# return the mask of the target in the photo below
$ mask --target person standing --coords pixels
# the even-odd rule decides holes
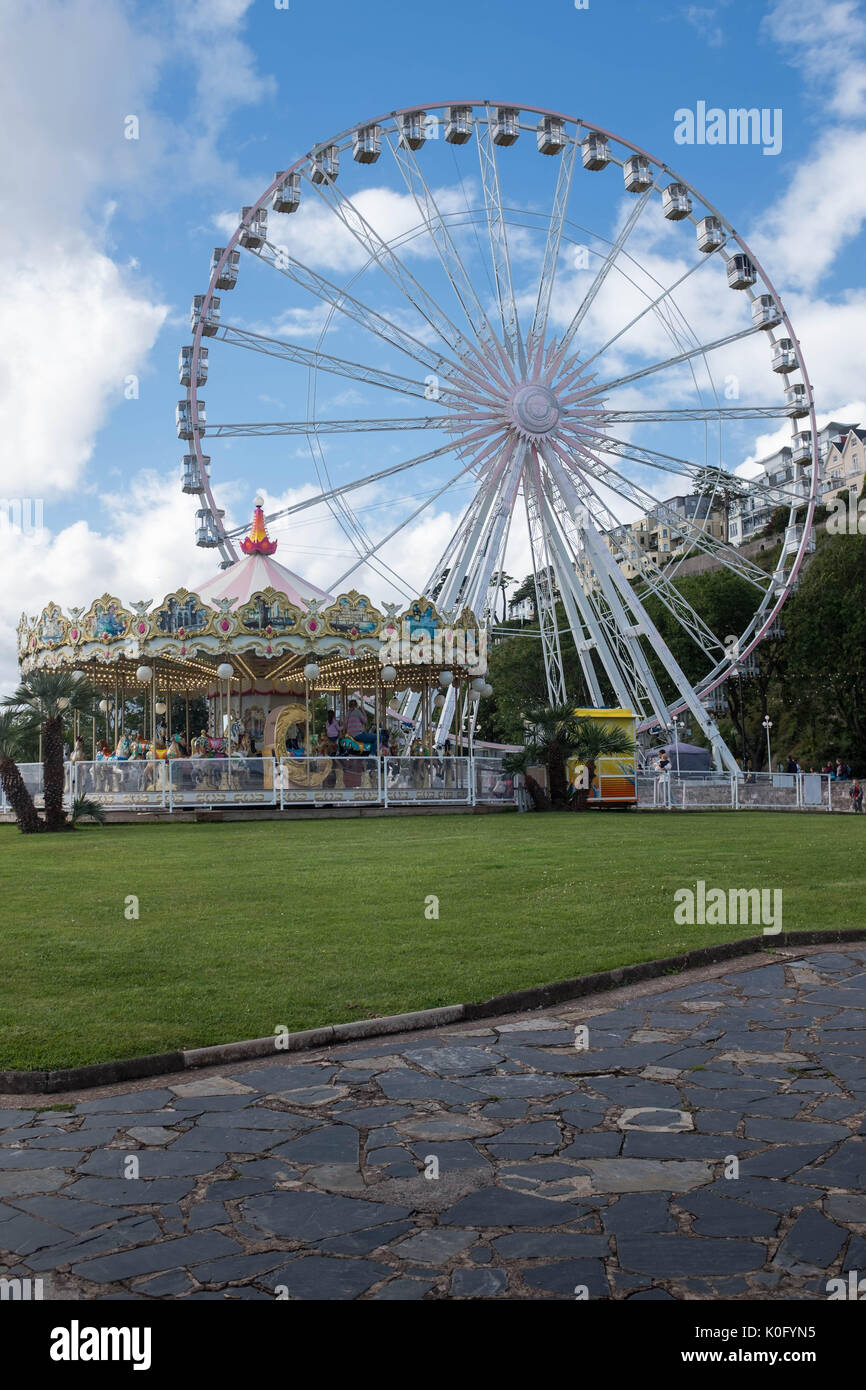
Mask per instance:
[[[863,792],[858,780],[856,778],[852,784],[849,793],[852,805],[852,811],[856,813],[862,813],[863,809]]]

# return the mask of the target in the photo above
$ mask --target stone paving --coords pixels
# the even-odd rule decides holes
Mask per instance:
[[[297,1054],[151,1083],[67,1103],[46,1096],[39,1110],[13,1101],[0,1114],[0,1274],[43,1279],[44,1298],[344,1299],[825,1299],[827,1279],[866,1267],[866,947],[779,952],[558,1006],[553,1011]]]

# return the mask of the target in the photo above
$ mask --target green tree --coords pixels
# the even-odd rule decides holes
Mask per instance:
[[[811,707],[817,711],[829,755],[838,736],[844,735],[844,754],[862,763],[866,758],[866,536],[833,536],[817,551],[802,577],[799,590],[784,608],[790,680],[801,691],[800,712]]]
[[[634,752],[634,744],[622,729],[610,727],[597,719],[577,719],[571,703],[540,707],[529,711],[526,717],[532,730],[521,753],[508,756],[504,763],[507,770],[523,772],[537,809],[565,809],[570,803],[575,809],[586,810],[588,798],[588,787],[592,785],[598,759],[604,756],[621,756]],[[587,787],[572,796],[567,774],[567,761],[575,756],[587,767]],[[548,789],[547,795],[527,772],[529,768],[539,764],[546,768]]]
[[[25,834],[36,833],[44,827],[35,807],[32,797],[23,780],[17,761],[21,754],[28,732],[26,726],[22,726],[20,719],[10,710],[5,710],[0,713],[0,782],[5,797],[14,814],[19,830]]]
[[[18,709],[22,727],[41,730],[43,750],[45,829],[52,831],[63,829],[67,820],[63,804],[65,772],[64,763],[64,718],[79,713],[89,718],[94,710],[98,694],[94,687],[71,670],[33,670],[24,679],[13,694],[2,701],[2,705]]]

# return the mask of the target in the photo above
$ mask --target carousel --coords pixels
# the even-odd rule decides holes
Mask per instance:
[[[180,587],[154,606],[150,601],[129,603],[109,594],[65,613],[52,602],[37,617],[22,616],[17,633],[20,670],[70,668],[80,672],[100,691],[99,715],[75,730],[71,761],[76,791],[119,806],[365,800],[414,800],[413,792],[441,792],[430,800],[471,799],[469,757],[457,757],[453,749],[468,753],[478,699],[492,690],[486,681],[486,630],[470,611],[443,613],[424,595],[402,609],[393,603],[378,607],[356,590],[331,596],[281,564],[274,556],[279,544],[268,536],[260,498],[256,498],[250,530],[240,546],[242,557],[193,591]],[[436,742],[446,698],[454,710],[454,740]],[[406,692],[414,692],[409,716]]]

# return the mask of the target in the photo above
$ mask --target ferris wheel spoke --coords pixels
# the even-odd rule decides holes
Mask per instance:
[[[619,678],[614,687],[619,699],[623,701],[623,680],[629,686],[625,696],[638,699],[641,709],[644,695],[655,710],[663,706],[663,698],[654,681],[639,643],[636,627],[626,611],[611,576],[593,553],[593,547],[598,538],[593,526],[584,523],[580,527],[573,571],[567,582],[572,591],[584,588],[580,575],[587,579],[587,566],[592,573],[593,582],[586,584],[597,615],[619,659],[614,662]],[[578,495],[571,482],[559,469],[557,463],[544,448],[543,455],[547,472],[546,484],[543,494],[549,532],[554,535],[559,524],[577,514]]]
[[[594,448],[601,453],[609,453],[623,457],[644,466],[691,480],[698,474],[704,466],[692,460],[685,459],[656,450],[644,445],[639,445],[602,431],[597,433]]]
[[[308,348],[280,339],[260,334],[228,324],[221,324],[213,336],[218,340],[293,363],[426,400],[444,407],[462,402],[465,395],[439,388],[435,393],[431,391],[430,384]]]
[[[461,370],[456,362],[425,344],[382,314],[289,255],[286,249],[265,241],[260,249],[249,253],[362,327],[416,360],[437,376],[449,378]]]
[[[749,327],[704,345],[700,345],[663,360],[651,363],[624,376],[593,384],[589,389],[580,393],[580,400],[586,400],[595,395],[605,394],[642,379],[660,371],[664,371],[730,345],[741,340],[752,337],[760,333],[761,329],[755,326]]]
[[[584,361],[583,365],[584,369],[606,353],[614,344],[634,327],[649,313],[660,308],[668,300],[675,290],[679,288],[697,271],[704,265],[712,262],[716,253],[712,252],[702,255],[701,259],[694,263],[669,286],[663,289],[661,294],[644,306],[637,315]]]
[[[508,390],[508,376],[510,372],[510,361],[501,343],[495,334],[462,260],[432,191],[426,181],[413,151],[409,145],[396,140],[389,133],[387,142],[399,171],[427,227],[438,257],[478,341],[492,354],[496,364],[488,357],[486,365],[504,390]]]
[[[704,481],[708,472],[707,465],[665,454],[642,445],[637,445],[607,434],[597,436],[593,449],[600,454],[612,454],[646,467],[676,476],[692,485],[699,484],[695,491],[703,496],[709,495],[711,490]],[[805,506],[809,496],[795,478],[786,483],[764,483],[759,479],[741,478],[742,482],[747,485],[750,495],[764,496],[768,502],[775,500],[777,506],[788,500],[791,506]],[[807,483],[805,476],[800,483]]]
[[[734,774],[738,771],[735,761],[721,738],[718,730],[642,603],[592,525],[584,525],[581,532],[586,552],[602,595],[620,634],[628,644],[630,657],[656,718],[663,725],[667,723],[669,701],[665,698],[648,659],[649,652],[653,654],[678,699],[684,703],[716,752]],[[557,461],[546,457],[555,485],[566,508],[574,514],[581,505],[567,472]]]
[[[514,497],[519,485],[522,457],[517,451],[517,442],[513,436],[504,440],[497,456],[487,467],[478,496],[478,506],[474,508],[442,589],[441,600],[443,608],[458,609],[472,605],[477,592],[487,601],[487,586],[496,556],[491,553],[491,537],[502,507],[503,480],[507,480],[507,495]]]
[[[544,349],[551,299],[554,286],[574,167],[578,149],[578,141],[576,135],[567,149],[560,154],[557,178],[548,230],[536,304],[527,344],[527,358],[532,376],[537,375]]]
[[[643,513],[650,512],[677,534],[693,542],[697,548],[710,555],[763,593],[772,581],[766,571],[755,565],[740,552],[726,543],[718,541],[699,524],[681,515],[645,489],[593,456],[591,472],[598,482],[620,497],[640,508]],[[584,472],[583,467],[571,463],[571,472]]]
[[[783,401],[779,406],[737,406],[727,407],[718,405],[710,407],[652,409],[621,411],[603,409],[602,415],[605,422],[620,423],[637,423],[646,422],[673,423],[687,421],[770,419],[786,418],[789,412]]]
[[[314,496],[268,514],[265,518],[266,523],[270,524],[284,517],[293,515],[324,503],[331,498],[342,496],[348,493],[377,483],[385,479],[407,471],[412,468],[432,461],[454,451],[455,445],[450,443],[439,448],[419,455],[359,479],[352,480],[337,487],[323,491]],[[243,525],[226,532],[227,538],[241,537],[247,533],[248,527]]]
[[[706,657],[712,668],[724,654],[724,645],[652,558],[635,543],[631,548],[624,533],[625,528],[617,524],[610,525],[611,513],[598,491],[586,477],[582,475],[577,490],[584,501],[595,500],[595,509],[589,507],[598,529],[603,531],[605,541],[613,553],[636,570],[645,583],[644,597],[646,592],[652,592],[676,619]],[[603,522],[600,528],[597,523],[599,519]]]
[[[607,279],[628,239],[638,222],[655,188],[655,186],[640,195],[588,289],[566,330],[557,344],[556,353],[557,362],[564,360],[581,324]]]
[[[215,438],[256,436],[344,434],[424,430],[447,430],[453,428],[451,421],[444,417],[402,417],[395,419],[286,421],[278,422],[228,423],[208,425],[204,431],[208,437]]]
[[[360,567],[395,537],[453,486],[468,472],[472,465],[468,463],[433,493],[424,499],[419,506],[404,518],[383,537],[370,545],[367,549],[334,583],[335,590],[339,591],[340,586]]]
[[[486,123],[477,122],[475,128],[493,271],[500,320],[507,353],[515,369],[522,375],[526,373],[526,360],[512,278],[512,273],[493,132],[494,119],[491,107],[485,106]]]
[[[411,305],[426,321],[448,348],[462,359],[471,353],[471,346],[427,290],[406,267],[387,242],[383,240],[352,201],[329,179],[315,184],[306,172],[304,176],[307,184],[397,287]]]

